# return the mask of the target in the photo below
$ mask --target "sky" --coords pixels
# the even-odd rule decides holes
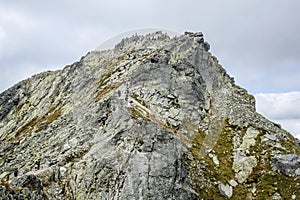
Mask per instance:
[[[0,0],[0,93],[19,81],[39,72],[50,70],[59,69],[78,60],[84,55],[112,37],[126,31],[150,27],[169,29],[182,33],[186,31],[203,32],[206,41],[210,43],[211,51],[230,75],[234,77],[237,84],[245,88],[257,98],[257,110],[272,120],[279,120],[285,129],[300,137],[300,114],[299,110],[300,104],[300,15],[300,0],[212,0],[208,1],[200,0],[93,0],[80,1],[76,0],[53,0],[49,1],[31,0],[22,1],[18,0]]]

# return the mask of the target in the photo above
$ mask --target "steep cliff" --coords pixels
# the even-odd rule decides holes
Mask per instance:
[[[90,52],[79,61],[58,71],[41,73],[17,84],[0,95],[0,198],[5,199],[227,199],[300,199],[300,148],[291,135],[272,122],[255,112],[255,99],[244,89],[236,85],[234,81],[218,63],[217,59],[209,52],[209,44],[204,41],[202,33],[186,33],[178,37],[170,38],[159,31],[145,36],[134,36],[124,39],[111,50]]]

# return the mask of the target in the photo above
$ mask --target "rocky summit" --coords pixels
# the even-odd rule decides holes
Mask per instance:
[[[290,134],[255,111],[255,98],[244,89],[236,85],[215,57],[209,52],[210,46],[204,41],[202,33],[187,33],[171,38],[160,31],[142,36],[136,35],[124,39],[111,50],[95,50],[82,57],[79,61],[60,70],[41,73],[20,82],[2,93],[0,99],[0,199],[151,199],[155,200],[176,199],[300,199],[300,151],[299,142]]]

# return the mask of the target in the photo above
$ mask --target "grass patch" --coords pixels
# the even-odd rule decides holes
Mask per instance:
[[[140,119],[142,119],[146,121],[148,121],[150,120],[143,115],[136,109],[134,107],[130,107],[129,109],[131,117],[137,120]]]
[[[102,75],[101,78],[98,83],[98,88],[100,88],[104,86],[109,80],[110,76],[111,78],[112,73],[106,73]]]
[[[215,179],[214,175],[211,170],[214,166],[212,160],[206,155],[203,159],[200,154],[200,150],[204,142],[205,136],[206,138],[206,133],[198,128],[198,132],[192,137],[191,141],[192,147],[190,148],[190,152],[187,153],[191,155],[184,159],[187,161],[186,167],[187,165],[189,173],[189,178],[192,180],[193,186],[195,190],[199,195],[201,198],[206,199],[220,199],[221,197],[219,191],[218,193],[218,188],[213,185],[211,179]],[[204,169],[200,167],[201,165],[206,167]],[[200,163],[204,161],[204,162],[206,164]],[[205,177],[205,179],[202,178]],[[202,183],[205,182],[205,184]]]
[[[256,138],[256,145],[251,147],[250,148],[251,155],[255,155],[258,161],[257,165],[247,179],[245,183],[247,185],[251,184],[251,185],[255,184],[257,191],[255,195],[255,199],[262,199],[260,200],[268,199],[272,199],[273,193],[279,193],[283,199],[290,199],[294,193],[298,198],[300,195],[300,182],[299,178],[289,177],[284,175],[284,174],[272,172],[271,166],[270,165],[271,151],[270,147],[266,144],[261,142],[261,136],[265,135],[265,130],[259,128],[255,128],[261,132]],[[299,152],[299,148],[295,144],[293,138],[288,137],[287,141],[279,141],[287,150],[282,154]],[[242,196],[246,197],[247,193],[250,193],[251,191],[243,185],[239,184],[234,190],[232,199],[238,199]],[[270,149],[267,151],[264,150]]]
[[[112,90],[118,87],[123,83],[121,82],[117,82],[111,85],[106,86],[105,88],[99,91],[94,99],[94,100],[98,100],[103,96],[110,92]]]
[[[272,195],[276,192],[280,194],[284,199],[290,199],[294,193],[298,198],[300,195],[300,179],[292,177],[285,176],[284,174],[272,172],[270,164],[271,153],[268,150],[263,156],[261,152],[269,147],[261,143],[259,135],[257,138],[258,145],[251,148],[252,153],[255,149],[255,154],[258,158],[258,164],[253,170],[252,174],[248,177],[246,183],[255,183],[257,190],[256,199],[272,199]],[[290,139],[281,145],[291,151],[295,149],[295,145]],[[239,191],[240,190],[236,190],[237,193],[236,196],[240,196]],[[291,152],[284,152],[287,153],[293,153]]]
[[[227,185],[229,180],[235,180],[235,173],[232,168],[233,164],[233,157],[232,157],[234,148],[233,145],[233,136],[237,134],[237,131],[246,131],[234,126],[230,125],[225,119],[221,127],[216,128],[212,128],[212,133],[220,137],[214,139],[218,140],[213,147],[213,152],[217,157],[219,161],[219,166],[216,166],[212,159],[207,155],[201,158],[200,150],[202,146],[207,135],[204,131],[200,130],[194,135],[191,141],[192,145],[190,149],[191,157],[194,159],[188,159],[187,164],[190,178],[194,184],[194,188],[201,198],[206,199],[226,199],[219,191],[218,187],[215,183],[219,181]],[[238,199],[245,198],[249,192],[247,187],[240,183],[238,186],[234,188],[233,195],[231,199]],[[206,167],[201,169],[197,168],[197,164],[202,162],[206,163]]]
[[[232,138],[234,134],[234,132],[230,126],[226,126],[222,131],[218,139],[217,143],[213,148],[219,160],[220,164],[218,169],[214,171],[214,173],[218,180],[222,181],[223,182],[227,182],[232,179],[234,179],[234,172],[232,168],[233,162],[232,153],[233,155],[233,143]]]
[[[256,187],[259,188],[257,192],[257,199],[271,199],[272,194],[276,192],[280,194],[283,198],[284,199],[291,199],[291,198],[294,193],[299,199],[300,193],[300,180],[295,178],[286,176],[282,174],[270,175],[272,174],[264,174],[263,176],[259,177],[258,182]]]
[[[239,184],[234,188],[233,189],[233,195],[231,199],[234,200],[247,199],[246,197],[248,196],[251,191],[243,184]]]
[[[193,139],[192,140],[192,148],[190,149],[193,155],[198,159],[203,159],[208,165],[213,177],[223,182],[226,182],[232,179],[234,179],[234,171],[232,170],[233,160],[232,156],[233,152],[233,145],[232,138],[234,134],[234,131],[231,126],[227,125],[222,128],[220,133],[210,133],[213,134],[219,135],[219,136],[216,143],[213,147],[214,153],[217,157],[220,163],[218,169],[216,166],[213,162],[212,159],[208,157],[208,155],[202,158],[200,157],[199,153],[202,146],[205,138],[206,136],[205,132],[198,130],[198,133],[194,135]]]
[[[199,129],[198,128],[198,132],[193,136],[192,141],[192,148],[190,149],[192,154],[195,158],[200,159],[200,149],[204,141],[204,139],[206,135],[207,134],[203,131]]]
[[[194,190],[198,193],[201,198],[206,199],[225,199],[225,197],[220,194],[218,187],[217,182],[228,183],[231,179],[235,180],[235,173],[232,168],[233,162],[233,157],[232,157],[234,148],[233,143],[233,136],[238,135],[241,139],[246,132],[247,128],[242,128],[231,125],[225,120],[221,129],[212,127],[210,134],[219,134],[217,141],[213,147],[212,153],[216,155],[219,161],[219,165],[218,167],[208,155],[202,156],[200,151],[207,136],[206,132],[199,130],[191,139],[192,147],[188,150],[190,150],[184,158],[185,165],[187,168],[189,176],[193,185]],[[283,174],[273,172],[270,165],[270,159],[272,150],[267,143],[261,143],[261,136],[267,133],[265,130],[255,127],[254,128],[260,132],[256,139],[256,145],[249,148],[250,155],[256,156],[258,162],[256,167],[254,167],[252,172],[243,184],[239,184],[233,188],[233,196],[230,198],[235,200],[251,198],[256,199],[272,199],[272,196],[276,193],[280,194],[283,199],[291,199],[292,195],[300,196],[300,179],[298,178],[286,176]],[[287,150],[282,153],[298,153],[300,148],[295,145],[293,138],[288,136],[288,137],[280,142]],[[257,188],[255,192],[251,191],[254,187]],[[215,126],[215,122],[210,124]]]
[[[52,123],[54,121],[60,116],[61,116],[62,111],[62,107],[59,108],[55,111],[54,112],[49,114],[46,118],[46,121],[48,125]]]
[[[16,131],[15,136],[15,138],[19,138],[20,136],[20,135],[25,133],[25,134],[32,130],[36,125],[37,123],[38,125],[39,119],[40,121],[39,117],[35,117],[27,123]]]
[[[62,107],[63,107],[60,102],[59,104],[55,106],[51,106],[48,111],[44,116],[36,116],[27,123],[17,130],[15,134],[14,139],[19,139],[20,136],[26,134],[28,134],[34,131],[37,132],[43,130],[43,124],[47,123],[46,124],[48,125],[52,123],[54,121],[59,117],[61,116],[62,112]]]

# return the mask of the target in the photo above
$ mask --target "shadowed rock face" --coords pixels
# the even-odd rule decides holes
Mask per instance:
[[[124,39],[111,50],[90,52],[79,61],[59,71],[41,73],[21,82],[0,95],[0,180],[0,195],[2,199],[170,199],[247,199],[269,199],[273,198],[296,199],[300,198],[299,164],[298,159],[300,149],[292,136],[277,125],[255,112],[255,100],[246,90],[234,84],[233,80],[219,64],[216,58],[209,52],[209,44],[204,41],[202,33],[186,33],[180,37],[170,38],[164,34],[158,32],[144,36],[135,36]],[[16,178],[13,173],[16,168],[19,172]],[[293,170],[283,170],[286,165]],[[290,158],[294,162],[286,162]]]

